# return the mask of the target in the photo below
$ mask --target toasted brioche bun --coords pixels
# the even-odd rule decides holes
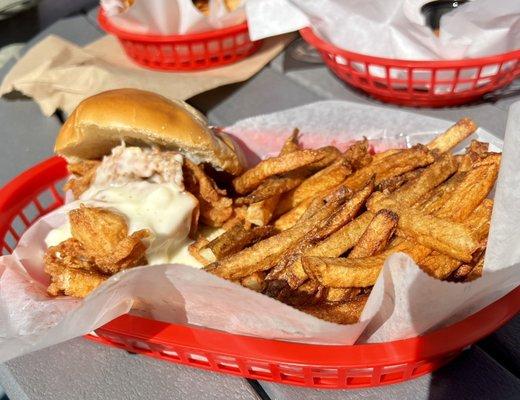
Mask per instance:
[[[223,170],[233,175],[239,175],[244,169],[244,157],[240,149],[229,136],[221,132],[214,132],[210,129],[204,116],[195,109],[183,101],[171,100],[150,92],[133,89],[118,89],[100,93],[83,100],[69,117],[60,131],[55,143],[55,152],[69,160],[88,159],[96,159],[110,153],[111,149],[124,141],[130,145],[155,145],[163,149],[176,150],[197,163],[208,163],[218,170]]]

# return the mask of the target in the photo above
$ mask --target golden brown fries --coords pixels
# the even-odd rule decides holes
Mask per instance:
[[[236,191],[240,194],[245,194],[250,192],[259,186],[266,179],[273,176],[289,172],[321,160],[325,158],[326,154],[317,150],[299,150],[288,154],[276,157],[269,158],[262,161],[254,167],[232,181]]]
[[[245,204],[249,205],[255,203],[268,199],[274,196],[281,195],[300,185],[306,176],[305,171],[302,173],[290,173],[284,176],[272,178],[266,180],[252,192],[246,196],[236,199],[235,203],[239,205]]]
[[[396,229],[398,221],[398,215],[388,210],[383,209],[377,212],[365,231],[349,254],[349,258],[360,258],[374,255],[380,252],[385,248]]]
[[[310,256],[333,257],[338,257],[353,247],[358,241],[371,221],[374,216],[370,213],[366,212],[357,218],[315,245],[306,251],[303,255]],[[284,270],[282,276],[274,274],[274,278],[284,279],[292,289],[297,289],[309,278],[303,267],[300,258]]]
[[[328,219],[331,215],[345,199],[346,194],[343,198],[333,198],[325,204],[321,210],[307,220],[297,224],[293,227],[276,235],[272,236],[253,245],[229,257],[211,264],[205,269],[219,276],[232,279],[245,277],[257,271],[270,269],[270,263],[275,261],[276,257],[302,238],[313,229],[315,225],[326,219]]]
[[[273,195],[273,196],[249,205],[244,219],[249,223],[259,226],[264,226],[268,224],[273,217],[281,195]],[[290,136],[286,140],[280,152],[280,157],[287,154],[301,149],[298,140],[299,130],[295,128]],[[302,171],[297,170],[287,174],[290,176],[294,176],[300,178],[300,183],[307,175],[307,171],[303,170]]]
[[[432,163],[434,158],[430,151],[425,146],[417,145],[412,148],[403,150],[390,154],[378,161],[374,161],[365,167],[357,171],[345,180],[345,184],[353,190],[357,190],[362,187],[374,176],[376,186],[386,179],[403,174],[419,167],[423,167]]]
[[[306,179],[299,186],[282,196],[280,202],[276,211],[276,215],[280,215],[292,209],[304,201],[315,196],[319,192],[325,192],[335,187],[343,182],[344,180],[352,171],[350,164],[345,158],[340,158],[339,160]]]
[[[248,222],[254,225],[260,226],[264,226],[268,224],[271,220],[279,200],[279,196],[277,195],[262,201],[249,205],[246,212],[245,219]]]
[[[262,292],[264,290],[265,286],[265,273],[261,271],[259,271],[252,274],[241,279],[241,284],[246,287],[250,289],[258,292]]]
[[[353,170],[357,170],[364,167],[372,162],[372,156],[369,152],[369,145],[368,141],[365,137],[363,140],[355,142],[344,152],[343,158],[352,166]]]
[[[488,195],[493,187],[498,175],[499,164],[486,164],[473,169],[467,172],[466,175],[452,195],[435,214],[440,218],[445,218],[454,221],[464,221],[468,216]]]
[[[348,258],[360,258],[373,256],[381,252],[387,245],[397,226],[398,216],[390,211],[382,209],[374,217],[363,234],[349,253]],[[325,297],[326,301],[332,303],[339,302],[351,299],[357,295],[361,289],[356,287],[350,288],[336,288],[332,287],[327,290]]]
[[[249,229],[245,229],[243,225],[239,223],[237,223],[230,229],[215,239],[204,245],[202,247],[199,251],[204,258],[212,262],[222,259],[238,252],[247,246],[252,244],[273,234],[275,228],[271,226],[257,227]]]
[[[298,307],[303,312],[313,315],[318,318],[331,322],[342,324],[350,324],[357,323],[368,298],[368,295],[362,295],[352,301],[339,304],[313,305],[309,305]]]
[[[478,241],[474,238],[469,229],[460,223],[448,221],[429,214],[422,213],[416,209],[405,206],[393,201],[380,193],[375,193],[371,200],[367,205],[368,209],[373,212],[377,212],[381,209],[385,208],[394,212],[399,216],[398,233],[401,236],[448,255],[459,260],[469,262],[473,259],[473,256],[481,247]]]
[[[427,145],[430,150],[436,150],[442,153],[449,151],[455,147],[477,130],[477,126],[471,119],[467,118],[462,118],[445,132],[437,137]]]
[[[244,218],[235,220],[227,233],[212,242],[196,244],[200,255],[212,263],[205,267],[207,271],[272,297],[319,318],[338,323],[354,323],[358,321],[369,294],[389,256],[399,252],[409,255],[422,270],[438,279],[466,282],[477,278],[482,274],[486,240],[489,231],[493,202],[488,197],[497,178],[501,155],[489,152],[489,145],[473,140],[464,154],[455,156],[449,153],[477,129],[470,119],[463,119],[426,145],[417,145],[407,149],[392,149],[371,156],[367,139],[356,142],[343,153],[330,146],[314,150],[301,150],[296,131],[287,139],[279,156],[264,161],[234,180],[233,185],[241,196],[235,203],[248,205]],[[247,223],[262,226],[263,230],[249,229]]]

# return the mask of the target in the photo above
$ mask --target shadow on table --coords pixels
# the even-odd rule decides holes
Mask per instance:
[[[512,399],[517,398],[520,388],[520,381],[497,364],[482,351],[478,347],[475,347],[463,352],[459,357],[444,367],[432,373],[430,383],[428,400],[433,400],[456,399]]]

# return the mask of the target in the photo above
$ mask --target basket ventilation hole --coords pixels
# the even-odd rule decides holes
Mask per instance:
[[[190,363],[202,366],[210,366],[210,363],[207,357],[203,355],[197,354],[187,354],[187,359]]]
[[[237,363],[236,362],[228,361],[225,362],[221,361],[216,364],[218,368],[225,371],[236,372],[240,372],[240,369]]]
[[[160,353],[166,357],[176,360],[180,360],[180,357],[178,353],[172,350],[164,350]]]
[[[248,369],[249,374],[254,377],[266,378],[274,376],[273,375],[271,370],[270,370],[268,365],[267,364],[265,365],[251,365]]]
[[[35,204],[31,202],[30,204],[23,209],[23,213],[30,223],[34,222],[37,218],[41,215],[37,208]]]
[[[365,386],[371,384],[372,380],[370,376],[365,377],[361,376],[356,376],[354,377],[347,377],[346,384],[347,382],[347,386],[355,387],[356,386]]]

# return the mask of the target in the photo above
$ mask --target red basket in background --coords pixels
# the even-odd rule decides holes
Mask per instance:
[[[219,67],[239,61],[249,56],[259,49],[262,43],[261,41],[250,41],[248,27],[246,22],[231,27],[194,34],[176,35],[151,35],[134,33],[122,30],[113,25],[100,8],[98,20],[101,27],[108,33],[115,35],[118,39],[127,55],[136,63],[149,68],[159,70],[182,71],[193,71]]]
[[[382,101],[408,106],[429,107],[438,107],[458,105],[480,99],[484,95],[507,85],[520,75],[520,50],[488,57],[458,60],[420,61],[391,59],[360,54],[341,49],[319,37],[311,28],[305,28],[300,31],[302,38],[318,50],[327,66],[343,81],[366,92],[373,97]]]
[[[498,328],[520,311],[520,287],[499,300],[464,320],[452,325],[415,338],[384,343],[343,346],[312,345],[249,337],[188,325],[171,324],[130,315],[124,315],[96,330],[97,336],[89,335],[89,339],[108,345],[166,361],[238,376],[306,387],[336,389],[370,387],[402,382],[430,372],[453,359],[465,348]],[[63,201],[59,186],[68,173],[64,159],[54,157],[31,168],[14,179],[0,191],[0,248],[2,254],[10,254],[24,231],[39,217],[61,205]]]

